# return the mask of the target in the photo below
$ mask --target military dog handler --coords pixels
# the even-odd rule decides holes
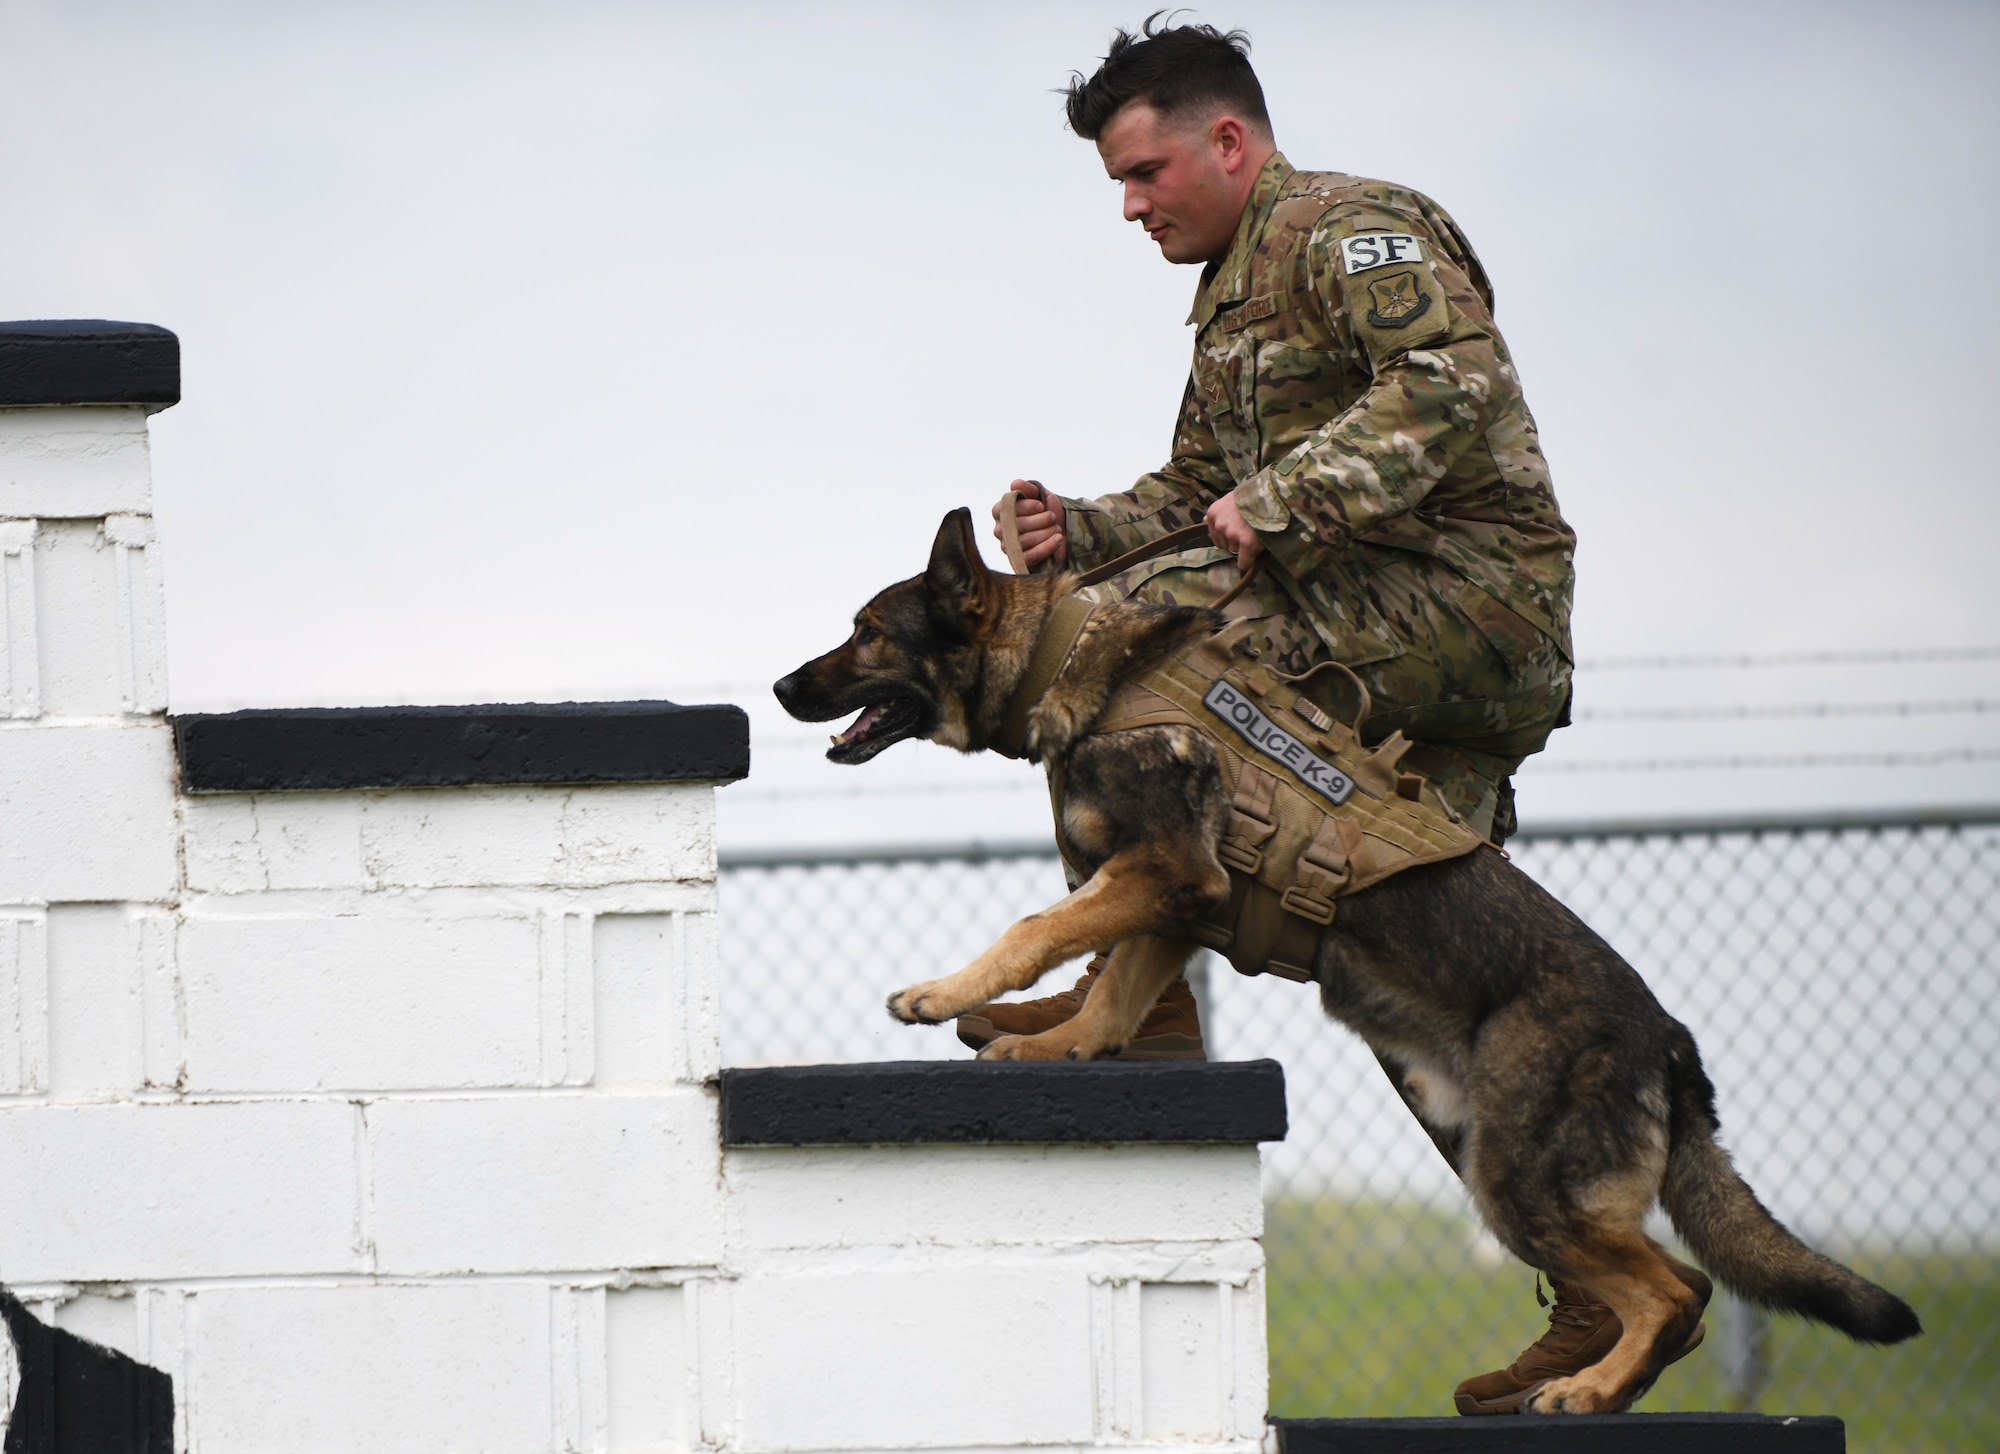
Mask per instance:
[[[1198,520],[1214,543],[1139,565],[1094,590],[1192,605],[1219,601],[1255,566],[1255,579],[1224,608],[1231,621],[1255,619],[1244,650],[1290,675],[1336,660],[1360,675],[1374,699],[1368,741],[1400,729],[1419,745],[1404,760],[1497,846],[1515,829],[1511,773],[1569,718],[1574,535],[1561,516],[1515,366],[1493,319],[1493,290],[1468,240],[1441,206],[1410,188],[1335,172],[1300,172],[1278,151],[1245,34],[1196,25],[1162,25],[1156,13],[1136,36],[1120,29],[1096,73],[1072,78],[1066,118],[1122,188],[1124,217],[1140,224],[1168,261],[1202,266],[1193,308],[1194,356],[1167,463],[1123,492],[1083,500],[1016,479],[994,515],[1011,505],[1028,567],[1087,569]],[[1592,1365],[1619,1339],[1618,1319],[1584,1286],[1557,1283],[1549,1330],[1508,1368],[1464,1381],[1454,1396],[1461,1414],[1516,1412],[1532,1387]],[[1166,991],[1125,1054],[1138,1058],[1201,1058],[1196,1002],[1183,979]],[[1076,1013],[1097,963],[1073,991],[1043,1000],[988,1007],[958,1022],[967,1044],[1040,1031]],[[1312,679],[1329,712],[1352,717],[1337,672]],[[1459,1164],[1451,1135],[1432,1131],[1447,1159]]]

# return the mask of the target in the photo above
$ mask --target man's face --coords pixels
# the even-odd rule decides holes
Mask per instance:
[[[1125,219],[1139,222],[1170,263],[1204,263],[1222,258],[1233,241],[1255,172],[1245,143],[1251,143],[1241,123],[1226,115],[1205,125],[1165,121],[1150,105],[1137,101],[1121,109],[1103,129],[1096,143],[1108,175],[1123,185]]]

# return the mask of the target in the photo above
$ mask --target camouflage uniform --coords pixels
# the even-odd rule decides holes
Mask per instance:
[[[1296,172],[1279,154],[1260,172],[1229,254],[1205,270],[1190,321],[1199,331],[1169,463],[1120,495],[1063,501],[1070,563],[1084,569],[1196,519],[1230,490],[1270,556],[1257,582],[1227,613],[1266,621],[1253,650],[1292,673],[1333,658],[1358,671],[1373,695],[1370,742],[1397,728],[1429,748],[1423,768],[1483,832],[1512,830],[1510,773],[1568,717],[1573,533],[1561,518],[1516,371],[1492,318],[1492,290],[1468,241],[1436,203],[1406,188],[1341,174]],[[1214,600],[1238,579],[1232,556],[1205,547],[1147,563],[1097,589],[1190,603]],[[1328,709],[1351,716],[1353,690],[1329,671],[1313,679]]]

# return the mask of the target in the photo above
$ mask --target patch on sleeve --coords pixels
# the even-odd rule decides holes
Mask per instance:
[[[1367,281],[1367,289],[1370,305],[1366,313],[1366,321],[1377,328],[1402,329],[1418,321],[1432,308],[1435,294],[1422,286],[1429,278],[1414,271],[1402,271]]]
[[[1437,273],[1431,243],[1418,235],[1386,231],[1359,231],[1336,239],[1341,265],[1340,281],[1349,323],[1375,370],[1411,348],[1446,337],[1451,331],[1451,310]]]
[[[1426,254],[1421,240],[1412,234],[1384,232],[1364,232],[1342,238],[1339,243],[1344,273],[1351,276],[1357,273],[1398,263],[1409,264],[1423,261]]]

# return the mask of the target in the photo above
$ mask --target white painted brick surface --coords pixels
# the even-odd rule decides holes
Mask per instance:
[[[715,915],[708,912],[599,915],[594,925],[594,1083],[605,1088],[639,1088],[675,1082],[698,1083],[713,1076],[719,1068],[719,993]]]
[[[892,1265],[813,1276],[743,1278],[732,1289],[741,1444],[750,1450],[904,1449],[1092,1442],[1095,1428],[1089,1286],[1081,1277],[1027,1267],[898,1268]]]
[[[401,1275],[714,1265],[724,1257],[716,1122],[713,1096],[693,1088],[637,1096],[577,1092],[456,1099],[382,1099],[365,1112],[372,1179],[371,1233],[379,1272]]]
[[[1249,1147],[925,1147],[719,1150],[714,1089],[719,1043],[713,790],[702,785],[177,796],[168,728],[159,554],[149,516],[143,410],[0,410],[0,1279],[55,1323],[172,1375],[180,1454],[790,1452],[1149,1445],[1250,1454],[1261,1439],[1265,1392],[1259,1155]]]
[[[141,407],[0,408],[0,517],[84,518],[119,513],[145,513],[151,508],[147,410]]]
[[[187,1086],[195,1092],[365,1090],[530,1086],[542,1083],[542,917],[531,915],[436,918],[408,914],[230,917],[190,916],[180,930],[179,956],[186,1030]]]
[[[138,1318],[140,1299],[122,1288],[120,1294],[86,1293],[61,1303],[55,1311],[55,1326],[95,1343],[135,1358],[140,1357]]]
[[[126,725],[0,726],[0,804],[5,804],[4,830],[0,830],[0,904],[167,899],[174,894],[178,875],[174,761],[169,730],[163,722],[136,721]]]
[[[145,1084],[140,926],[133,913],[122,904],[58,904],[47,910],[51,1095],[65,1101],[101,1100],[130,1095]]]
[[[561,1449],[552,1402],[551,1291],[535,1283],[462,1283],[424,1286],[324,1286],[199,1289],[189,1300],[190,1388],[198,1454],[360,1454],[432,1454],[470,1449],[505,1454]]]
[[[0,912],[0,1096],[34,1094],[47,1088],[49,1077],[49,970],[46,915],[33,911]]]
[[[698,1442],[698,1431],[690,1421],[698,1402],[685,1288],[677,1287],[636,1287],[604,1294],[606,1413],[605,1446],[611,1454],[652,1454],[670,1447],[683,1447]]]
[[[33,666],[39,712],[54,716],[102,716],[165,710],[164,609],[150,517],[123,515],[101,520],[43,520],[35,530],[31,568],[36,639]]]
[[[727,1164],[733,1242],[746,1253],[819,1247],[871,1245],[1047,1246],[1125,1242],[1256,1239],[1263,1228],[1258,1153],[1255,1146],[1155,1146],[776,1148],[731,1151]]]
[[[37,521],[0,519],[0,717],[31,718],[40,714],[39,635],[37,625],[36,554]]]
[[[202,1104],[0,1105],[0,1279],[10,1283],[116,1281],[335,1271],[357,1269],[356,1110],[340,1100]]]
[[[714,882],[713,793],[704,787],[636,786],[575,788],[473,788],[424,791],[218,795],[190,798],[186,805],[188,885],[191,892],[236,893],[265,890],[464,886],[576,889],[637,883]]]

